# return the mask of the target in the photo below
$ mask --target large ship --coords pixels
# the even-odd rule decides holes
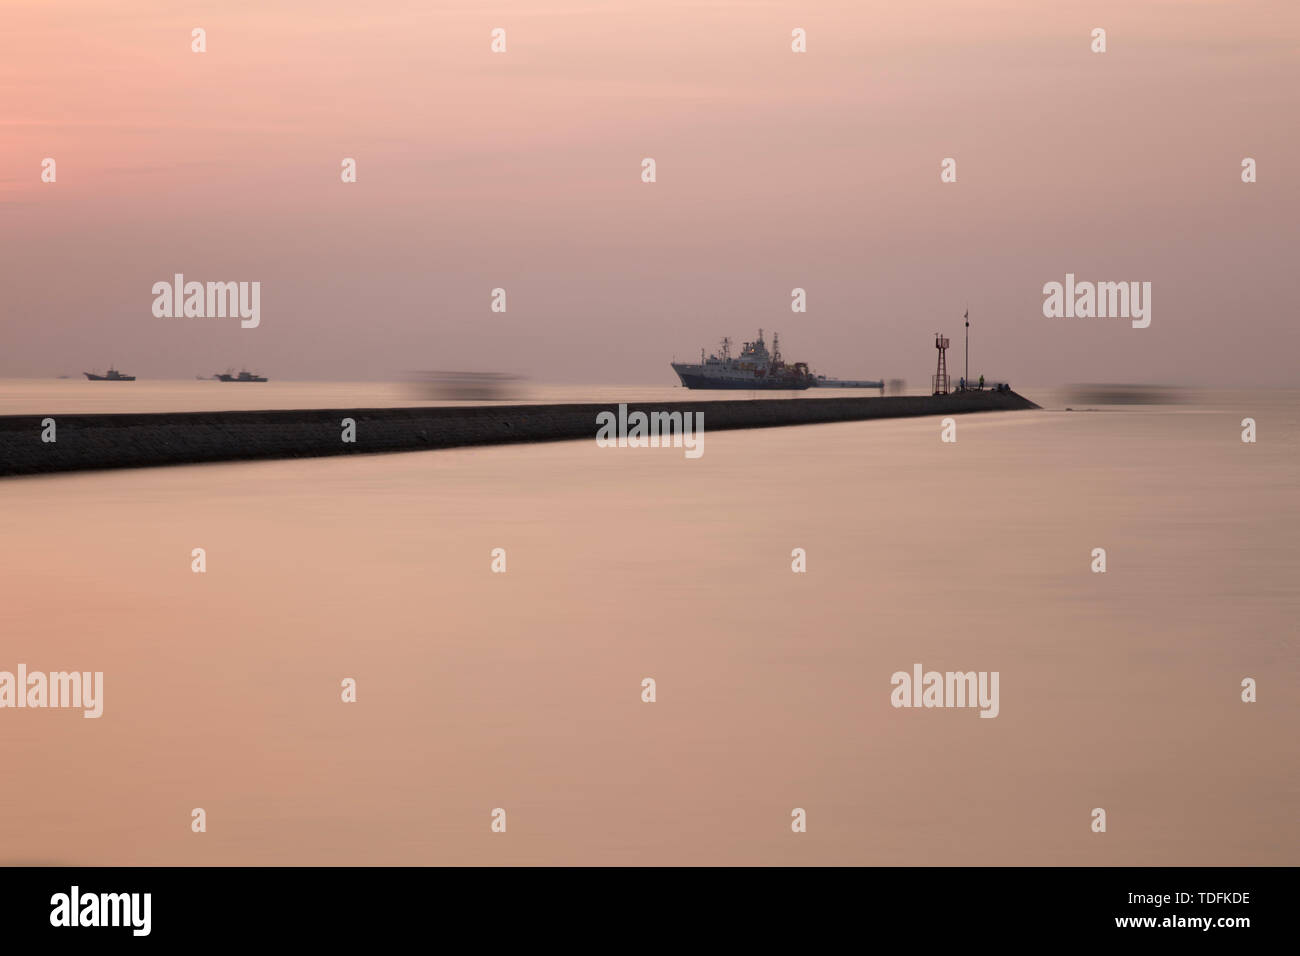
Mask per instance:
[[[734,358],[731,354],[731,339],[723,338],[718,353],[706,357],[702,349],[700,364],[670,363],[684,387],[691,389],[800,390],[816,387],[816,379],[810,372],[807,364],[802,362],[787,364],[783,361],[779,346],[779,335],[774,334],[773,349],[769,354],[760,328],[757,341],[743,343],[740,355]]]
[[[104,375],[100,375],[89,372],[82,372],[90,381],[135,381],[136,377],[123,374],[114,368],[110,367]]]
[[[250,373],[246,370],[241,371],[237,376],[233,375],[229,370],[225,373],[219,373],[215,376],[219,381],[226,382],[267,382],[267,378]]]

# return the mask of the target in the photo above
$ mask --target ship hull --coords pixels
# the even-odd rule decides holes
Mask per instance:
[[[96,375],[85,371],[84,375],[91,381],[135,381],[135,376],[121,376],[111,377]]]

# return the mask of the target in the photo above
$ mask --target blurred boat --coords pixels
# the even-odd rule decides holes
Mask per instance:
[[[1188,400],[1184,390],[1173,386],[1130,384],[1075,384],[1066,387],[1066,397],[1069,402],[1084,404],[1139,405],[1178,404]]]
[[[436,370],[412,373],[417,396],[422,399],[458,401],[498,401],[518,398],[518,384],[523,378],[515,374],[496,372],[457,371]]]
[[[812,387],[819,388],[884,389],[884,381],[862,380],[844,380],[828,377],[818,374],[814,378]]]

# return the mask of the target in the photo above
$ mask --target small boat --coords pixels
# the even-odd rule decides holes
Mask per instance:
[[[105,375],[100,375],[89,372],[82,373],[91,381],[135,381],[136,377],[123,374],[114,368],[109,368]]]
[[[246,370],[242,370],[237,376],[230,374],[229,370],[223,374],[219,373],[214,377],[223,382],[268,382],[267,378],[250,373]]]

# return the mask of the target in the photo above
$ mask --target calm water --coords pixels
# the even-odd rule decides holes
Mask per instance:
[[[0,480],[0,576],[5,588],[0,670],[103,670],[104,717],[86,721],[78,711],[0,710],[0,861],[94,864],[391,863],[1295,864],[1297,860],[1297,571],[1300,567],[1300,392],[1207,392],[1189,404],[1065,412],[1055,392],[1025,388],[1046,410],[959,417],[957,444],[941,444],[935,418],[707,433],[703,458],[688,461],[679,449],[602,449],[587,441],[375,456],[171,468]],[[230,408],[229,389],[259,389],[244,407],[391,405],[390,386],[176,383],[0,383],[6,412]],[[1000,716],[981,720],[972,709],[892,709],[890,676],[919,662],[927,669],[1000,671]],[[579,401],[659,397],[656,389],[551,389]],[[1108,833],[1090,833],[1091,808],[1107,809]],[[490,574],[490,551],[507,549],[508,573]],[[342,678],[357,679],[358,703],[339,702]],[[790,833],[791,808],[807,810],[808,833]],[[1258,444],[1239,441],[1244,416],[1258,421]],[[1094,547],[1108,549],[1107,574],[1089,572]],[[1240,681],[1257,679],[1259,703],[1240,702]],[[190,832],[191,808],[207,810],[208,833]],[[190,572],[192,548],[207,549],[207,574]],[[794,547],[807,549],[808,573],[790,573]],[[508,812],[507,834],[489,831],[494,807]],[[657,680],[658,702],[640,702],[644,677]]]
[[[83,379],[0,379],[0,414],[54,414],[319,408],[350,408],[469,404],[463,401],[433,400],[415,384],[400,382],[303,382],[225,383],[208,380],[165,380],[126,382],[93,382]],[[524,382],[510,387],[503,400],[514,403],[671,401],[676,400],[743,400],[757,397],[799,399],[854,396],[875,397],[880,390],[829,389],[798,392],[694,391],[667,385],[631,386],[585,385],[551,385]]]

